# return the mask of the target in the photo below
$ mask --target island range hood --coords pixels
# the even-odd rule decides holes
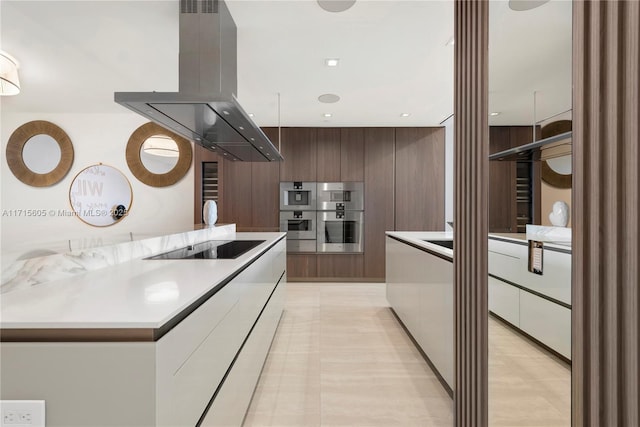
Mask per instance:
[[[244,161],[278,161],[284,160],[273,144],[242,108],[236,99],[237,85],[237,35],[236,26],[226,4],[221,0],[180,0],[179,31],[179,92],[116,92],[114,97],[116,102],[177,134],[233,160]]]

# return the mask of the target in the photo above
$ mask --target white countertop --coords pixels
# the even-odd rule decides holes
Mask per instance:
[[[436,244],[425,241],[426,240],[453,240],[453,232],[433,232],[411,231],[387,231],[386,235],[394,237],[406,242],[429,250],[445,256],[448,258],[453,259],[453,250]]]
[[[236,233],[223,240],[266,240],[262,244],[235,259],[213,260],[149,260],[137,259],[70,277],[41,284],[0,295],[0,327],[4,329],[103,328],[159,328],[211,289],[241,268],[282,237],[286,233]]]
[[[515,241],[513,242],[523,243],[527,244],[528,241],[526,233],[490,233],[488,238],[496,238]],[[571,251],[571,243],[559,242],[544,242],[544,247],[559,249],[563,251]]]

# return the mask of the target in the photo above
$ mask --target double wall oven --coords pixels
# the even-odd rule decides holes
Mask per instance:
[[[293,182],[282,182],[280,186],[280,231],[287,231],[287,242],[288,252],[329,252],[338,253],[345,252],[354,253],[363,252],[364,216],[364,186],[362,182],[335,182],[331,183]]]

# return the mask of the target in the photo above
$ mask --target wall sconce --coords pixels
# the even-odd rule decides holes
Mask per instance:
[[[20,87],[18,75],[18,62],[10,55],[3,51],[0,51],[0,96],[15,95],[20,92]]]

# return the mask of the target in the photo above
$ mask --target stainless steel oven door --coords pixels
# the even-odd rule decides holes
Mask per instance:
[[[280,182],[280,211],[291,210],[316,210],[316,182]]]
[[[296,240],[310,239],[315,241],[316,237],[316,211],[280,211],[280,231],[287,233],[287,239]]]
[[[350,210],[359,211],[364,210],[364,184],[361,182],[337,182],[331,183],[326,182],[317,184],[317,199],[318,210],[326,211],[341,210]]]
[[[318,212],[317,252],[363,252],[364,213],[361,211],[328,211],[326,212]]]

